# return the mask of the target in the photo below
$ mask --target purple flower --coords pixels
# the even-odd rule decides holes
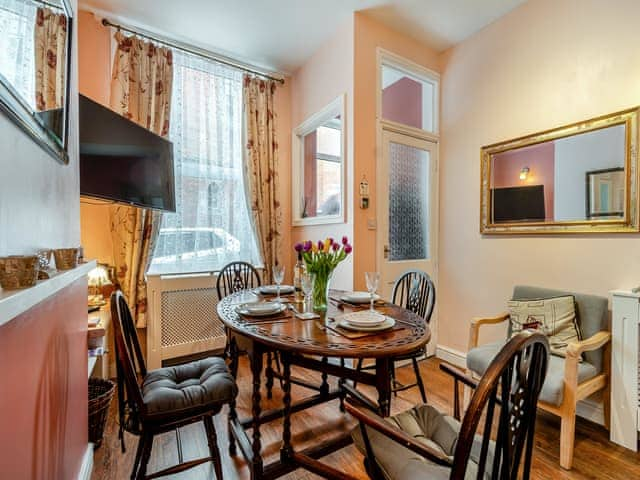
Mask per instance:
[[[309,252],[312,248],[312,242],[309,240],[308,240],[304,242],[303,248],[305,252]]]
[[[338,251],[340,249],[340,245],[337,243],[333,243],[332,246],[333,251]]]
[[[317,245],[319,250],[323,250],[324,249],[324,245],[322,241],[320,240],[319,240]]]
[[[344,250],[346,254],[350,254],[352,252],[353,248],[351,245],[347,243],[344,247]]]
[[[299,253],[303,250],[303,246],[300,242],[296,243],[294,247],[295,251]]]
[[[342,239],[342,243],[343,245],[347,245],[348,243],[348,238],[347,236],[343,236]]]
[[[330,236],[327,240],[331,246],[334,245],[334,239],[331,237]]]

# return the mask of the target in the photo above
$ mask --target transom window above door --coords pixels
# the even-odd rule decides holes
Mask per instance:
[[[293,225],[301,225],[331,223],[340,223],[344,221],[344,171],[344,98],[339,97],[320,111],[313,115],[294,130],[293,139]]]
[[[438,133],[437,117],[439,96],[438,88],[439,80],[438,74],[389,52],[378,49],[379,79],[378,111],[380,120],[383,122],[411,128],[434,134]]]

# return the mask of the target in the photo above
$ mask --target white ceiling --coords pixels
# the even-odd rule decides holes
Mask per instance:
[[[276,71],[291,72],[300,66],[333,34],[337,27],[348,21],[354,11],[363,11],[384,24],[406,33],[439,51],[445,50],[466,38],[526,0],[192,0],[186,1],[164,0],[79,0],[81,8],[95,9],[155,32]]]

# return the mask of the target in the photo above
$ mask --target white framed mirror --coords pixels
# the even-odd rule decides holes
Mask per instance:
[[[292,141],[292,200],[292,222],[294,226],[339,223],[345,222],[345,155],[346,149],[344,125],[345,98],[342,94],[325,107],[314,114],[293,130]]]

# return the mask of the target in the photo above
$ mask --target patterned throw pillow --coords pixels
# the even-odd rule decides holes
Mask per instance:
[[[571,295],[544,299],[524,300],[513,300],[508,302],[512,335],[524,329],[532,329],[541,331],[548,337],[551,353],[560,356],[566,356],[566,347],[570,342],[579,341],[581,337],[575,309],[575,298]]]

